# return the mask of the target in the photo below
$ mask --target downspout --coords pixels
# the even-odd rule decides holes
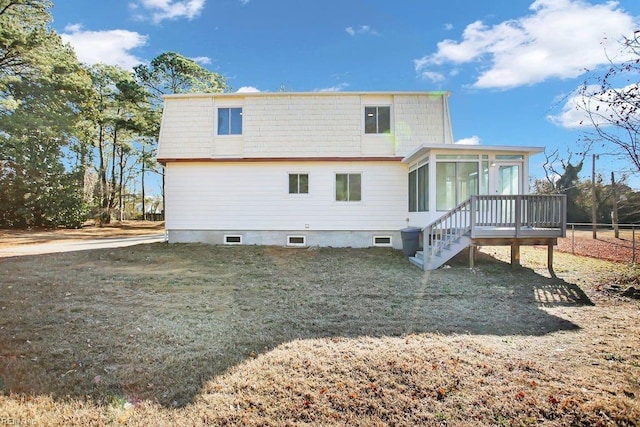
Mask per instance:
[[[449,143],[453,143],[452,127],[449,109],[448,102],[449,92],[446,92],[443,96],[443,115],[444,119],[443,132],[443,139],[444,143],[447,143],[447,138],[449,141]]]

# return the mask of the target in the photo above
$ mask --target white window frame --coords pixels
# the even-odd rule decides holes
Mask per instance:
[[[289,247],[305,247],[307,246],[306,239],[306,235],[287,235],[287,242],[286,246]],[[299,243],[291,242],[292,239],[302,239],[302,243]]]
[[[409,209],[409,212],[430,212],[430,206],[429,206],[431,197],[430,190],[430,170],[431,166],[429,162],[429,157],[427,157],[415,163],[410,166],[408,174],[408,177],[410,177],[412,172],[416,172],[415,181],[415,191],[414,195],[416,204],[416,209],[414,210]],[[420,203],[419,182],[419,169],[426,166],[427,168],[427,183],[425,205],[426,203],[426,210],[419,210]],[[412,195],[409,194],[409,201]]]
[[[290,196],[297,197],[301,197],[308,196],[310,193],[310,173],[305,171],[291,171],[287,173],[287,181],[286,185],[287,187],[287,191]],[[292,193],[290,191],[289,184],[290,176],[293,175],[307,175],[307,192],[305,193],[300,192]],[[298,191],[300,187],[299,177],[298,180]]]
[[[362,203],[364,200],[364,173],[361,171],[335,171],[333,175],[333,194],[334,202],[339,203],[346,203],[353,204]],[[360,175],[360,200],[337,200],[336,194],[337,188],[337,175]]]
[[[392,247],[393,245],[393,240],[392,236],[388,235],[376,235],[378,236],[373,236],[373,246],[376,247]],[[375,241],[378,239],[389,239],[388,243],[379,243]]]
[[[243,236],[241,235],[224,235],[224,241],[223,239],[224,245],[242,245],[243,243]],[[229,238],[238,239],[240,240],[237,242],[232,242],[228,241]]]
[[[221,105],[216,107],[215,126],[215,133],[217,137],[241,137],[244,133],[244,127],[245,123],[244,116],[244,105]],[[220,127],[219,120],[220,110],[224,110],[224,109],[228,110],[235,109],[240,109],[241,121],[242,119],[241,129],[239,134],[230,133],[224,134],[219,133],[219,125]],[[232,128],[231,121],[229,121],[229,132]]]
[[[393,134],[394,124],[394,111],[392,103],[368,103],[362,105],[362,131],[363,135],[371,137],[380,136],[385,136]],[[372,133],[366,133],[366,108],[379,108],[381,107],[389,107],[389,133],[379,132],[378,129],[378,122],[376,122],[376,132]]]

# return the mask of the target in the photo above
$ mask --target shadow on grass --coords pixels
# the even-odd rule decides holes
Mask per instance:
[[[29,394],[45,393],[60,397],[90,397],[107,403],[115,398],[153,400],[167,406],[182,406],[192,402],[204,383],[246,359],[293,340],[329,337],[396,336],[412,333],[519,335],[539,336],[559,331],[578,330],[578,326],[540,308],[554,305],[577,306],[592,304],[579,287],[556,278],[550,279],[523,268],[513,267],[482,254],[474,271],[461,266],[424,273],[411,266],[399,251],[380,249],[289,249],[274,247],[216,247],[204,245],[150,244],[135,247],[0,260],[0,275],[8,279],[0,287],[0,389]]]

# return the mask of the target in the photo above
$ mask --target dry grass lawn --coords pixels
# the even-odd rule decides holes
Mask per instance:
[[[381,249],[291,249],[267,247],[150,244],[127,248],[0,259],[0,422],[44,425],[295,425],[310,424],[397,425],[636,425],[640,417],[640,303],[604,291],[617,274],[631,274],[628,266],[557,252],[554,279],[545,271],[546,251],[522,248],[523,269],[504,264],[509,252],[500,248],[486,248],[472,271],[464,266],[465,259],[449,268],[423,274],[396,251]]]

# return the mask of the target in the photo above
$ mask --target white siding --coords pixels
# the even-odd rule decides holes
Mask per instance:
[[[160,136],[158,159],[201,159],[223,157],[266,158],[315,157],[404,156],[422,144],[443,144],[452,142],[449,114],[446,94],[434,93],[401,93],[381,95],[363,93],[303,94],[263,94],[182,95],[165,98],[165,106]],[[392,135],[364,135],[364,105],[392,105]],[[243,110],[243,134],[239,136],[218,136],[216,129],[217,107],[241,106]]]
[[[169,102],[165,101],[159,139],[158,158],[211,158],[213,136],[214,116],[213,99],[208,97],[198,97],[196,98],[173,98]]]
[[[448,116],[447,102],[445,97],[434,95],[395,95],[394,100],[394,109],[396,117],[394,125],[394,132],[396,140],[396,155],[405,156],[410,153],[417,147],[423,144],[451,143],[448,117],[444,117],[446,112]]]
[[[406,226],[407,208],[407,166],[398,162],[203,162],[199,163],[169,163],[166,172],[166,228],[171,230],[398,230]],[[335,202],[335,177],[336,173],[362,173],[362,202]],[[309,194],[288,194],[288,172],[309,173]]]
[[[303,156],[322,157],[340,156],[345,157],[359,156],[361,124],[360,115],[360,100],[358,96],[341,95],[331,96],[309,96],[299,96],[249,97],[245,99],[244,116],[244,154],[248,157],[299,157]]]

